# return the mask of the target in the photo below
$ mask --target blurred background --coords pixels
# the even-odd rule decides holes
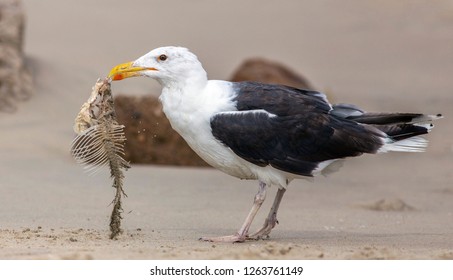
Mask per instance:
[[[70,74],[74,82],[106,75],[111,67],[117,63],[134,59],[156,47],[170,45],[186,46],[197,54],[204,65],[211,79],[228,79],[232,72],[246,57],[264,57],[282,62],[306,76],[319,90],[334,90],[341,101],[362,102],[361,96],[366,95],[368,99],[382,99],[393,98],[414,101],[410,96],[423,93],[431,95],[452,89],[451,79],[453,55],[451,48],[453,17],[453,2],[449,0],[430,1],[416,0],[386,1],[329,0],[317,1],[291,0],[282,2],[266,1],[176,0],[172,1],[138,0],[127,1],[111,0],[88,1],[23,0],[27,16],[25,51],[27,55],[57,68],[54,73]],[[159,92],[159,86],[137,79],[114,85],[121,91],[140,93]],[[416,108],[399,108],[400,110],[420,108],[418,103]],[[87,82],[86,89],[94,82]]]
[[[314,213],[320,223],[286,223],[292,237],[309,228],[317,237],[331,218],[337,229],[343,227],[350,231],[373,231],[371,227],[358,228],[344,216],[340,225],[333,215],[338,208],[350,215],[365,215],[362,221],[368,221],[368,212],[347,206],[363,200],[368,201],[389,195],[402,198],[417,209],[430,209],[412,214],[418,219],[411,231],[451,232],[451,206],[453,154],[453,127],[450,120],[453,116],[453,0],[382,0],[378,1],[348,0],[288,0],[284,1],[240,0],[128,0],[81,0],[75,1],[53,0],[0,0],[0,9],[11,3],[23,12],[23,63],[32,75],[31,92],[22,101],[14,100],[14,113],[0,112],[0,219],[3,226],[17,227],[43,225],[97,228],[104,229],[112,190],[107,173],[89,178],[70,156],[69,148],[74,135],[72,125],[82,103],[86,101],[97,78],[106,76],[111,68],[120,63],[133,60],[156,47],[174,45],[187,47],[199,57],[211,79],[229,79],[242,63],[248,58],[263,58],[280,63],[306,78],[315,89],[326,92],[332,102],[352,103],[369,111],[383,111],[441,113],[445,116],[429,136],[430,146],[425,154],[394,154],[377,157],[354,159],[331,181],[319,179],[309,198],[303,194],[288,197],[288,205],[299,207],[304,199],[304,211],[297,213],[282,211],[282,216],[304,219],[303,212]],[[168,169],[163,170],[134,166],[126,175],[127,208],[135,211],[125,219],[126,226],[143,228],[148,236],[153,236],[149,230],[156,225],[160,228],[207,228],[218,234],[237,227],[248,209],[255,190],[256,182],[242,182],[222,174]],[[131,96],[158,95],[161,87],[153,80],[136,78],[113,83],[113,93]],[[231,195],[231,199],[215,212],[223,217],[226,211],[232,211],[220,224],[227,229],[218,229],[219,220],[203,218],[211,212],[203,210]],[[428,236],[418,244],[423,247],[433,236]],[[385,228],[390,220],[382,220],[379,229]],[[437,243],[441,247],[449,240],[448,236]],[[254,187],[229,189],[233,185]],[[19,78],[18,84],[25,85],[25,79]],[[6,14],[0,14],[0,20],[7,20]],[[365,184],[373,185],[363,192]],[[294,187],[294,195],[302,189]],[[6,51],[0,59],[10,56]],[[300,180],[295,185],[306,184]]]

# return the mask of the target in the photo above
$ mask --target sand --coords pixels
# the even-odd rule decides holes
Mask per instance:
[[[436,1],[288,1],[282,4],[263,4],[259,1],[133,1],[78,1],[72,5],[55,0],[37,1],[25,0],[28,16],[25,51],[35,71],[35,93],[31,99],[21,104],[16,114],[0,114],[0,163],[0,259],[453,259],[453,127],[450,123],[453,113],[453,85],[451,81],[453,70],[453,2],[448,0]],[[198,241],[201,236],[231,234],[238,229],[250,207],[257,188],[257,182],[239,180],[209,168],[184,168],[134,165],[126,174],[125,187],[128,197],[124,202],[123,234],[116,240],[109,240],[108,225],[114,191],[106,171],[90,177],[70,158],[69,147],[74,135],[72,130],[73,120],[98,77],[105,76],[113,65],[136,58],[151,49],[162,45],[183,45],[197,53],[212,79],[226,79],[244,58],[261,56],[282,62],[306,76],[316,87],[329,93],[333,101],[354,103],[370,111],[396,111],[441,113],[445,116],[428,137],[431,146],[425,153],[366,156],[347,161],[339,173],[310,182],[304,180],[294,181],[290,186],[279,213],[279,223],[268,240],[235,244],[217,244]],[[142,94],[159,93],[159,84],[145,79],[131,79],[113,84],[113,93]],[[251,229],[261,226],[276,190],[271,188],[268,198]]]

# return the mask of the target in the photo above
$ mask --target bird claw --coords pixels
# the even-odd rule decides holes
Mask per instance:
[[[264,224],[262,228],[253,234],[249,236],[248,235],[248,239],[254,240],[265,239],[269,239],[270,237],[270,233],[275,226],[277,223],[278,225],[278,221],[275,216],[274,218],[270,219],[266,219]]]
[[[247,236],[247,240],[252,240],[256,241],[261,240],[265,240],[270,239],[270,235],[268,234],[256,235],[258,234],[254,234],[250,236]]]

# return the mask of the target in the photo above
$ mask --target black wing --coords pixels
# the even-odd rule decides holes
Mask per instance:
[[[242,111],[248,110],[263,109],[271,113],[281,116],[303,114],[308,110],[327,113],[332,109],[331,105],[328,102],[325,95],[315,91],[299,89],[287,86],[279,85],[256,83],[258,82],[240,82],[234,84],[233,89],[238,93],[235,99],[237,107],[237,110]]]
[[[333,159],[355,156],[365,153],[375,153],[383,144],[383,133],[376,129],[350,120],[343,119],[329,113],[331,108],[323,95],[317,92],[305,91],[277,85],[264,85],[256,83],[239,83],[236,87],[237,95],[236,99],[238,111],[215,114],[211,120],[212,133],[216,138],[230,148],[240,157],[252,163],[262,166],[270,165],[278,169],[299,175],[310,176],[320,162]]]

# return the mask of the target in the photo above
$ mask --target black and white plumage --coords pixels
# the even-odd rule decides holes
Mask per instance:
[[[432,127],[431,122],[442,115],[434,115],[389,113],[367,113],[353,105],[345,104],[331,105],[322,93],[294,88],[286,86],[247,82],[236,83],[216,80],[208,80],[206,73],[196,56],[184,47],[163,47],[151,51],[133,62],[122,64],[112,69],[110,76],[114,81],[135,76],[146,76],[156,79],[163,87],[160,98],[164,111],[172,126],[187,142],[196,153],[212,166],[228,174],[243,179],[255,179],[259,181],[259,189],[252,208],[240,230],[234,235],[201,239],[211,241],[242,242],[249,238],[261,238],[268,235],[277,222],[276,217],[279,205],[288,184],[295,178],[310,177],[328,171],[330,165],[340,159],[357,156],[366,153],[379,153],[392,151],[413,152],[422,152],[427,145],[427,140],[419,136],[429,132]],[[252,236],[248,234],[251,222],[266,197],[266,188],[271,185],[277,185],[279,189],[269,214],[262,228]]]

